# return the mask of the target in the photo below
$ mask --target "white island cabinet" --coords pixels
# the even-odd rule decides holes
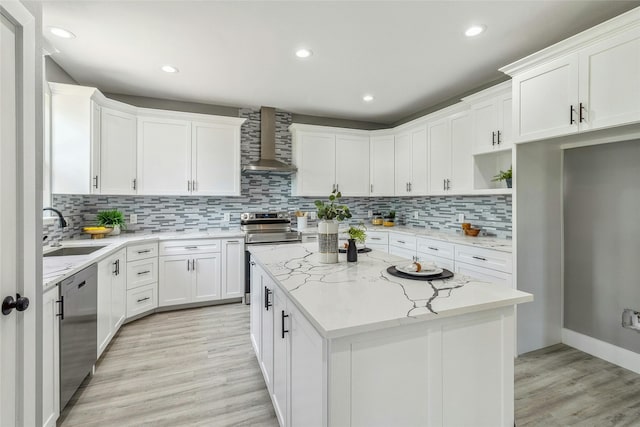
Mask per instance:
[[[42,419],[44,427],[55,427],[60,411],[60,357],[59,326],[60,322],[58,314],[60,309],[59,298],[59,287],[56,286],[44,292],[42,300],[42,320],[43,324],[42,335]]]
[[[252,301],[251,320],[252,343],[264,372],[264,360],[273,368],[266,383],[281,427],[314,426],[340,427],[345,426],[512,426],[514,422],[514,305],[533,300],[530,294],[458,275],[449,280],[425,282],[397,278],[386,273],[387,267],[407,260],[378,252],[359,255],[357,263],[346,263],[343,257],[337,265],[320,264],[312,244],[252,246],[252,295],[261,288],[273,287],[266,301],[264,291]]]
[[[97,304],[97,356],[100,357],[125,320],[126,316],[126,249],[122,249],[114,254],[106,258],[98,263]]]

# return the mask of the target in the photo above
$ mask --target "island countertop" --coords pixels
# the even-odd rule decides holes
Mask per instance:
[[[396,326],[497,308],[532,301],[533,295],[495,284],[483,282],[457,273],[452,279],[427,281],[405,279],[392,276],[386,271],[389,266],[408,263],[407,259],[377,251],[358,255],[358,263],[346,263],[346,255],[341,254],[338,264],[323,264],[318,261],[317,243],[302,244],[256,245],[249,248],[253,258],[274,280],[323,337],[334,338]]]

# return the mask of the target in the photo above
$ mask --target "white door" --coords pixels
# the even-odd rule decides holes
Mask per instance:
[[[273,365],[272,398],[275,411],[281,426],[288,426],[292,427],[288,421],[287,394],[289,376],[288,372],[289,360],[289,333],[290,318],[288,314],[285,297],[276,286],[272,295],[273,299],[274,328],[273,338]]]
[[[194,255],[192,265],[193,269],[192,274],[194,275],[193,290],[193,302],[215,300],[220,299],[221,293],[221,257],[220,253],[209,253],[211,254]]]
[[[370,140],[370,196],[394,196],[394,161],[394,135],[387,135],[385,136],[372,136]]]
[[[409,195],[409,187],[412,177],[411,164],[412,166],[411,151],[411,133],[405,133],[395,136],[395,154],[394,159],[395,169],[395,195],[398,196]]]
[[[518,113],[514,120],[514,142],[523,142],[570,134],[578,131],[578,55],[574,54],[550,62],[534,69],[515,76],[513,80],[514,94],[513,101],[517,108]]]
[[[244,296],[245,275],[244,250],[244,243],[240,240],[223,240],[222,255],[223,261],[222,272],[222,298],[235,298]]]
[[[97,278],[97,354],[99,358],[109,343],[113,335],[112,323],[112,279],[116,273],[116,258],[112,256],[98,263]]]
[[[100,166],[100,154],[101,125],[102,107],[92,100],[90,103],[91,107],[90,121],[91,137],[90,136],[91,144],[91,157],[90,178],[91,176],[90,191],[93,194],[100,194],[101,175]]]
[[[426,125],[411,131],[411,170],[412,174],[409,189],[410,195],[416,196],[421,195],[426,195],[428,192],[428,153],[427,132]]]
[[[191,272],[192,266],[192,257],[179,256],[165,256],[159,258],[158,304],[160,307],[187,303],[191,302],[192,294],[192,276]]]
[[[217,195],[240,196],[240,131],[237,126],[203,123],[192,123],[192,167],[193,193],[199,195]]]
[[[456,115],[451,118],[451,159],[450,190],[454,192],[464,192],[472,189],[473,167],[473,159],[472,152],[473,146],[471,113],[465,112]]]
[[[497,141],[498,119],[498,105],[495,99],[476,104],[472,106],[473,126],[473,143],[474,145],[473,152],[479,154],[493,151]]]
[[[429,172],[430,194],[444,194],[447,190],[447,180],[451,178],[451,144],[449,128],[450,124],[450,119],[446,118],[428,125],[429,147]]]
[[[336,135],[336,152],[335,158],[336,168],[336,184],[339,191],[346,197],[355,196],[368,196],[370,191],[369,184],[369,136],[341,135]]]
[[[17,181],[16,158],[17,151],[16,130],[16,108],[15,75],[16,58],[14,26],[0,14],[0,167],[0,186],[2,205],[0,212],[0,301],[9,296],[16,298],[18,277],[16,252],[18,248],[17,231],[15,226],[17,217]],[[10,314],[0,316],[0,378],[0,419],[8,425],[14,424],[17,416],[16,407],[16,377],[17,357],[20,353],[16,351],[17,339],[17,325],[19,313],[13,310]]]
[[[299,164],[296,179],[300,180],[299,187],[300,191],[299,195],[310,196],[326,196],[334,189],[335,183],[335,135],[331,134],[303,133],[300,136],[300,152],[298,160]]]
[[[123,249],[116,254],[115,264],[115,273],[112,277],[111,284],[111,312],[112,334],[115,335],[115,334],[126,318],[126,271],[127,267],[126,262],[126,249]]]
[[[513,145],[513,125],[512,121],[513,115],[513,109],[512,94],[510,93],[498,98],[498,126],[497,145],[498,149],[510,149]]]
[[[261,325],[262,307],[261,303],[262,293],[262,281],[259,270],[254,261],[252,261],[250,271],[251,278],[250,283],[250,334],[253,347],[258,361],[261,361],[262,336]]]
[[[191,123],[187,121],[149,118],[138,118],[138,194],[147,195],[191,195]]]
[[[35,342],[42,338],[36,325],[36,311],[43,311],[37,294],[41,294],[41,260],[38,256],[41,246],[41,195],[36,195],[36,177],[41,175],[42,163],[37,159],[36,128],[43,125],[41,115],[36,116],[36,99],[40,99],[43,94],[36,94],[36,82],[43,78],[34,65],[37,56],[35,38],[36,30],[35,19],[20,2],[0,0],[0,300],[10,296],[16,299],[17,293],[30,300],[30,306],[24,311],[13,310],[6,315],[0,314],[0,410],[0,424],[32,426],[42,422],[40,408],[36,408],[40,391],[35,388],[42,375],[35,362],[41,357],[36,350],[40,351]]]
[[[639,121],[640,117],[640,29],[635,29],[593,45],[580,52],[580,100],[584,107],[582,116],[583,120],[580,124],[580,129],[596,129]]]
[[[260,302],[261,312],[261,321],[262,325],[261,332],[261,344],[262,344],[260,361],[266,384],[269,393],[273,393],[273,380],[274,346],[275,334],[274,323],[275,321],[274,297],[273,293],[274,285],[262,269],[258,269],[260,273],[262,288],[260,292],[263,298]]]
[[[127,195],[136,193],[136,140],[137,136],[136,129],[136,116],[103,107],[101,113],[100,164],[100,174],[101,178],[100,187],[101,194]]]

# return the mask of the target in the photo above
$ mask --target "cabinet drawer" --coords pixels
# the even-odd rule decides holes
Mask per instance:
[[[454,259],[454,245],[451,243],[419,237],[417,240],[417,252],[421,254],[435,256],[452,260]]]
[[[367,243],[366,246],[367,247],[373,250],[380,251],[385,253],[389,253],[389,247],[387,244]]]
[[[191,255],[201,253],[221,252],[221,240],[203,239],[201,240],[181,240],[161,242],[159,251],[160,255],[177,255],[186,254]]]
[[[382,244],[387,245],[389,241],[389,232],[373,231],[366,231],[366,242],[367,246],[372,246],[369,244],[377,244],[375,245]]]
[[[132,289],[155,282],[157,282],[158,272],[158,258],[157,257],[150,259],[146,259],[127,263],[127,288],[128,290]]]
[[[488,249],[472,247],[461,245],[455,245],[455,261],[491,269],[507,273],[512,273],[512,254]]]
[[[157,290],[157,283],[154,283],[142,286],[138,288],[129,290],[127,292],[127,305],[126,310],[127,314],[127,318],[129,318],[156,308],[158,307]]]
[[[158,256],[158,243],[157,242],[153,243],[149,243],[132,246],[127,248],[127,261],[135,261],[145,259],[153,258]]]
[[[414,251],[416,250],[416,237],[414,236],[396,233],[389,233],[389,245]]]
[[[303,234],[301,237],[303,243],[317,242],[318,238],[317,234]]]
[[[417,253],[417,258],[418,262],[423,263],[434,263],[437,267],[446,269],[454,273],[454,261],[450,259],[432,255],[430,254]]]
[[[455,262],[455,273],[465,275],[482,281],[502,285],[511,288],[513,287],[512,276],[511,274],[506,273],[460,262]]]
[[[407,249],[390,245],[389,248],[389,254],[395,255],[406,259],[409,260],[413,261],[415,256],[416,255],[415,250]]]

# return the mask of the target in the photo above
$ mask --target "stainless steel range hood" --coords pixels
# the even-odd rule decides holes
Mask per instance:
[[[270,172],[291,173],[297,171],[296,166],[288,165],[275,159],[275,109],[270,107],[261,107],[261,156],[259,160],[251,162],[243,167],[243,172]]]

